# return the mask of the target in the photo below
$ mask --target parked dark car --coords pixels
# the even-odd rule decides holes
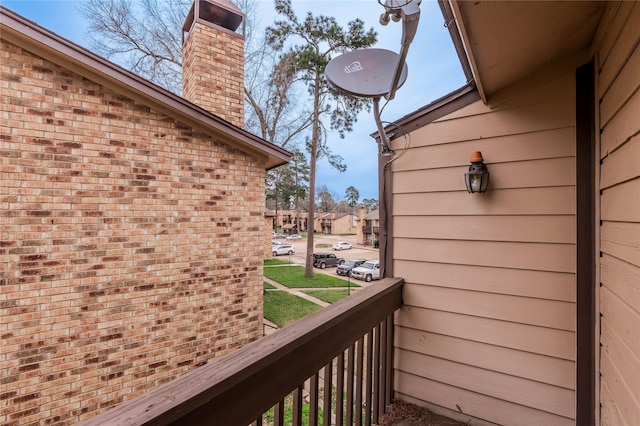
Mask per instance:
[[[365,262],[367,260],[363,259],[351,259],[347,260],[342,264],[337,267],[336,272],[339,275],[346,276],[350,276],[351,272],[352,269],[359,266]]]
[[[333,267],[341,265],[346,261],[342,258],[338,258],[335,254],[331,253],[313,253],[313,263],[314,267],[318,267],[322,269],[329,267]]]

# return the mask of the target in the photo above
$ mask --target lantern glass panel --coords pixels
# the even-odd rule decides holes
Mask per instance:
[[[481,193],[485,192],[488,185],[489,173],[485,170],[473,170],[465,174],[465,182],[467,189],[468,193]]]

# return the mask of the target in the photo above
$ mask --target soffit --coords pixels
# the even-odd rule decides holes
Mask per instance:
[[[467,57],[461,59],[469,61],[476,83],[484,98],[489,95],[537,70],[559,61],[563,58],[590,47],[605,5],[602,1],[466,1],[453,0],[451,3]]]

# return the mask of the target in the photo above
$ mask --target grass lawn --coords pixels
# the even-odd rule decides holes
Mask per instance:
[[[344,289],[345,290],[339,289],[341,290],[305,290],[304,293],[331,304],[347,296],[348,290]]]
[[[319,305],[288,293],[284,291],[269,291],[264,294],[263,302],[264,317],[281,328],[296,321],[321,309]]]
[[[263,282],[264,289],[276,289],[276,287],[266,282]]]
[[[264,261],[264,265],[267,266],[281,265],[285,265],[289,264],[289,261],[286,261],[278,259],[265,259]]]
[[[305,268],[301,266],[289,266],[285,267],[264,268],[264,274],[265,276],[290,288],[318,288],[341,287],[348,287],[348,282],[342,279],[320,273],[316,273],[311,277],[304,277]],[[351,287],[359,287],[357,284],[351,283]]]

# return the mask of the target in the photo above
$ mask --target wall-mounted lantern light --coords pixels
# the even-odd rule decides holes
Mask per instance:
[[[470,159],[471,164],[467,173],[465,173],[465,184],[469,193],[482,193],[486,191],[489,179],[489,173],[485,164],[484,164],[481,152],[477,151],[472,153],[471,160]]]

